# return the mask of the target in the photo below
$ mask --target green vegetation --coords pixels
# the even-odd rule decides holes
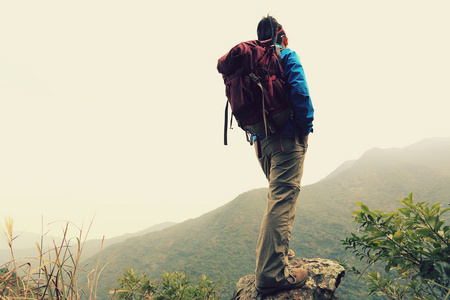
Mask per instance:
[[[62,290],[65,298],[71,297],[105,299],[120,297],[118,293],[111,295],[110,290],[133,292],[127,296],[137,297],[141,294],[164,292],[162,273],[174,278],[171,282],[181,287],[185,276],[189,277],[189,289],[198,285],[203,275],[210,284],[219,283],[217,298],[230,299],[236,283],[240,278],[253,273],[255,268],[255,249],[262,217],[267,203],[266,197],[268,189],[262,188],[246,192],[221,207],[201,216],[162,230],[148,233],[111,245],[87,260],[79,262],[82,249],[87,249],[82,237],[54,244],[49,252],[41,253],[41,247],[34,267],[13,257],[11,245],[11,261],[0,268],[0,297],[17,295],[38,298],[59,295]],[[357,161],[322,181],[312,185],[303,187],[298,202],[296,217],[289,247],[300,257],[309,258],[340,259],[357,270],[363,270],[368,263],[345,249],[340,241],[358,229],[349,212],[353,210],[357,201],[366,204],[359,209],[369,218],[370,213],[379,214],[383,211],[399,211],[392,218],[388,226],[394,226],[396,218],[408,218],[399,209],[406,209],[403,203],[390,200],[415,191],[416,206],[424,205],[421,201],[431,199],[427,206],[430,214],[439,207],[439,220],[434,225],[440,224],[440,217],[445,211],[436,203],[449,204],[450,186],[450,145],[436,148],[428,142],[403,150],[371,150]],[[347,272],[336,292],[339,299],[386,299],[385,295],[380,295],[360,279],[360,275]],[[401,221],[396,230],[391,229],[392,240],[400,245],[415,236],[408,233],[407,221]],[[435,268],[442,268],[447,273],[443,254],[448,255],[448,250],[441,255],[435,242],[424,240],[436,257],[442,256],[441,263],[431,265]],[[378,281],[380,285],[386,283],[401,282],[398,274],[389,274]],[[131,281],[118,282],[118,278],[126,279],[126,269],[143,271],[142,276],[134,272]],[[448,228],[443,223],[437,232],[444,231],[444,237],[448,238]],[[394,260],[390,273],[398,270],[399,262]],[[388,263],[380,259],[375,262],[385,268]],[[13,234],[6,234],[8,243],[14,240]],[[189,270],[189,275],[179,272],[180,270]],[[430,253],[424,245],[420,250]],[[373,267],[366,272],[377,272]],[[16,287],[25,287],[23,293]],[[377,251],[371,250],[370,255],[375,255]],[[160,281],[149,280],[161,277]]]
[[[414,203],[411,194],[399,202],[404,206],[391,213],[386,213],[379,210],[370,210],[368,206],[360,202],[356,202],[361,209],[353,212],[354,222],[360,224],[358,235],[354,233],[343,241],[346,248],[374,269],[364,277],[370,287],[369,294],[375,294],[385,296],[391,299],[450,299],[450,226],[445,226],[445,221],[441,218],[450,208],[443,209],[440,203],[433,204],[422,202]],[[364,274],[353,266],[351,270],[346,264],[342,264],[349,270],[359,275]],[[384,269],[385,276],[380,274],[380,269]],[[395,271],[394,275],[388,276],[391,271]]]
[[[198,278],[193,278],[185,272],[180,273],[176,271],[170,273],[164,272],[161,276],[161,281],[151,281],[146,274],[137,275],[133,269],[126,269],[122,276],[118,278],[119,287],[110,291],[111,298],[126,299],[144,299],[167,300],[217,300],[223,291],[223,280],[214,281],[210,280],[207,276],[203,275]]]

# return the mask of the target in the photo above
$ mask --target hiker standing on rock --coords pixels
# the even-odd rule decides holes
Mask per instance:
[[[232,108],[232,113],[241,128],[246,132],[248,140],[254,144],[259,162],[269,183],[268,204],[262,222],[256,252],[256,290],[262,294],[273,293],[284,289],[297,288],[303,285],[308,275],[307,270],[300,268],[290,268],[288,264],[288,256],[293,256],[293,251],[289,250],[289,243],[295,215],[296,204],[300,189],[304,158],[306,153],[309,133],[311,133],[314,113],[302,65],[296,53],[288,48],[288,40],[285,31],[275,18],[268,15],[259,22],[257,29],[258,40],[239,43],[218,60],[217,70],[222,74],[226,88],[227,102],[225,113],[224,143],[227,144],[227,129],[228,107]]]
[[[289,269],[288,264],[288,254],[293,255],[293,251],[289,251],[289,242],[295,216],[297,199],[300,191],[301,180],[303,172],[303,165],[308,144],[308,136],[312,131],[313,116],[314,112],[302,65],[297,54],[288,48],[288,39],[282,26],[274,17],[266,16],[260,21],[257,28],[258,40],[262,41],[270,39],[281,47],[281,59],[285,78],[290,88],[290,101],[293,113],[289,121],[281,130],[281,138],[277,133],[267,136],[257,136],[255,146],[259,162],[269,183],[268,204],[262,221],[256,254],[256,290],[263,294],[272,293],[280,290],[299,287],[305,283],[308,274],[306,270],[301,268]]]

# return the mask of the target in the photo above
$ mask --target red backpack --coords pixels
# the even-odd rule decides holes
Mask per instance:
[[[226,88],[227,102],[225,112],[224,144],[227,146],[228,106],[231,106],[232,113],[241,128],[247,133],[247,139],[252,143],[252,135],[268,135],[279,131],[286,123],[291,113],[289,102],[289,89],[284,80],[283,70],[281,65],[280,48],[272,44],[272,40],[262,41],[255,40],[240,43],[235,46],[226,54],[218,60],[217,71],[222,74]]]

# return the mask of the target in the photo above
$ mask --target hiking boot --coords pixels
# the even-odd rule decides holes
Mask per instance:
[[[269,294],[271,294],[285,290],[294,289],[302,287],[305,283],[307,279],[308,275],[308,271],[306,269],[300,268],[294,268],[289,271],[289,275],[287,278],[285,283],[279,286],[273,287],[256,287],[257,292],[264,295]]]

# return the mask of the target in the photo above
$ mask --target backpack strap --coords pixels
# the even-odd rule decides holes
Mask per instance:
[[[275,52],[278,58],[278,61],[281,71],[284,72],[283,69],[281,55],[281,48],[277,45],[275,45]]]
[[[262,158],[261,143],[259,138],[257,136],[256,141],[256,145],[258,158]]]
[[[263,119],[265,130],[265,135],[268,136],[267,127],[267,121],[266,116],[265,103],[264,98],[265,90],[261,83],[260,78],[257,76],[256,76],[253,72],[249,74],[250,78],[252,79],[254,83],[260,87],[262,96],[262,109]]]
[[[228,110],[229,104],[228,99],[226,102],[224,124],[224,145],[227,145],[227,135],[228,119]]]

